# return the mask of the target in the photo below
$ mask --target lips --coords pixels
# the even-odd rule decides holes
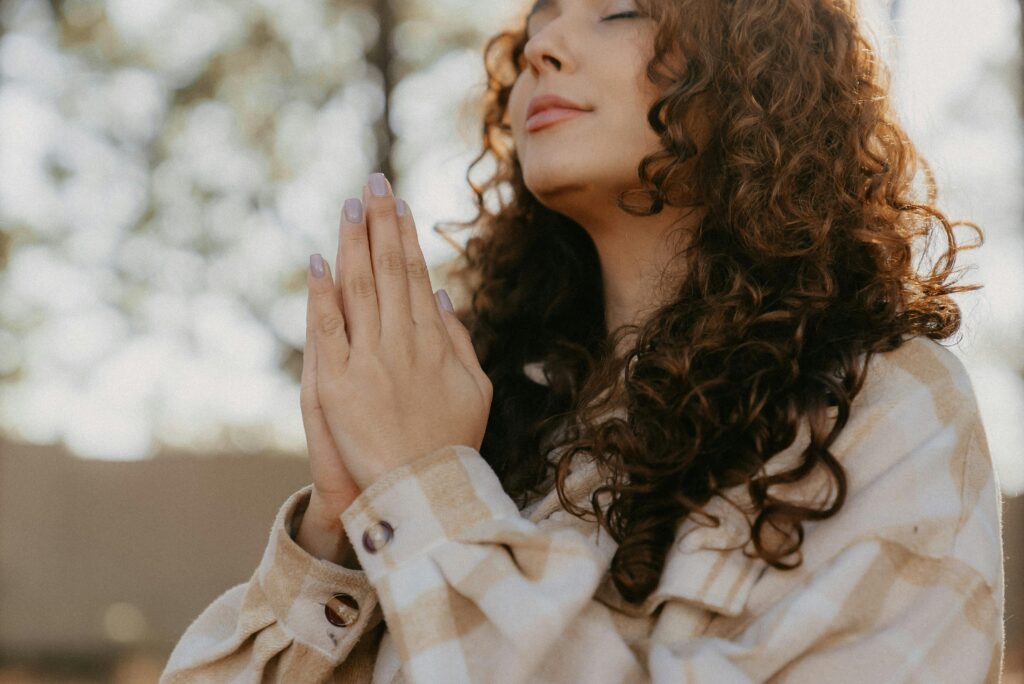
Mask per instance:
[[[576,109],[558,108],[548,108],[540,111],[528,119],[526,126],[528,132],[532,132],[564,120],[574,118],[588,112]]]
[[[546,94],[534,98],[529,105],[527,113],[527,130],[533,131],[551,124],[580,115],[591,110],[573,101],[554,94]]]
[[[588,110],[584,106],[566,98],[553,94],[545,94],[532,99],[529,104],[527,114],[528,119],[538,112],[548,108],[558,108],[582,110]]]

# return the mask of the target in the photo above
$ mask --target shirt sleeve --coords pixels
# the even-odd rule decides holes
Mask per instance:
[[[248,582],[233,586],[213,601],[187,628],[172,651],[160,679],[161,684],[235,681],[256,682],[265,680],[315,682],[369,682],[380,637],[384,626],[376,592],[363,570],[351,569],[313,557],[296,543],[290,534],[294,517],[305,510],[313,487],[309,484],[289,497],[277,513],[261,562]]]
[[[564,517],[533,522],[523,518],[484,458],[471,446],[450,445],[390,472],[363,491],[341,518],[369,580],[375,587],[408,682],[595,682],[692,682],[710,684],[779,681],[803,683],[884,681],[996,682],[1001,655],[1001,588],[976,568],[949,553],[937,556],[875,529],[850,535],[791,590],[778,594],[735,634],[692,637],[693,604],[671,598],[662,605],[649,638],[628,645],[617,629],[610,607],[594,597],[607,565],[583,531]],[[991,462],[977,440],[951,442],[962,424],[951,424],[921,435],[916,453],[907,457],[896,485],[940,460],[970,464],[983,514],[990,514],[993,489]],[[1000,553],[998,535],[976,539],[974,551],[989,561]],[[892,493],[884,477],[863,503],[876,507]],[[716,581],[713,570],[698,581],[708,587]],[[685,557],[673,566],[682,574],[688,571]],[[961,452],[951,459],[950,443],[960,444]],[[686,586],[687,576],[667,579]],[[976,516],[990,526],[991,516]]]

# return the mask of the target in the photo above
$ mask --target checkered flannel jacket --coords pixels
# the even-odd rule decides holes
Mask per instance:
[[[607,573],[616,545],[605,531],[562,510],[554,490],[520,511],[479,452],[465,445],[448,446],[391,472],[362,492],[340,518],[359,559],[355,569],[312,558],[295,543],[289,529],[309,498],[311,485],[291,495],[277,514],[262,561],[249,581],[225,591],[190,624],[171,655],[160,682],[343,682],[449,684],[464,682],[590,683],[908,682],[997,683],[1004,647],[1001,499],[972,385],[958,356],[932,340],[914,337],[897,350],[872,357],[866,383],[852,405],[850,419],[831,449],[846,469],[848,492],[844,506],[833,518],[805,523],[801,566],[782,571],[742,552],[751,548],[742,484],[713,499],[707,509],[722,519],[719,527],[702,526],[689,517],[681,524],[656,589],[640,606],[624,602]],[[568,477],[569,498],[585,506],[603,477],[588,458]],[[829,479],[819,473],[773,494],[818,506],[828,497]],[[804,428],[793,444],[768,462],[768,473],[795,464],[810,438]]]

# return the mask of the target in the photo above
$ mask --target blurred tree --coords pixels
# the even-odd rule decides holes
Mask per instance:
[[[391,95],[394,85],[394,77],[392,65],[392,49],[394,26],[394,19],[392,11],[392,3],[388,0],[374,0],[374,12],[379,22],[379,37],[368,56],[369,61],[374,65],[382,76],[384,95],[384,104],[383,113],[378,122],[378,137],[379,143],[377,157],[378,161],[377,168],[390,179],[396,179],[391,163],[392,135],[390,124],[390,107]]]
[[[164,445],[207,453],[279,449],[302,455],[305,445],[298,405],[298,379],[305,333],[305,273],[309,253],[334,254],[339,208],[346,197],[358,195],[368,173],[382,169],[413,208],[437,287],[453,250],[431,228],[473,207],[465,173],[480,144],[479,101],[484,88],[482,44],[528,4],[426,0],[3,0],[0,7],[0,254],[7,267],[0,275],[0,427],[12,440],[64,444],[84,457],[144,458]],[[983,71],[964,71],[934,112],[945,119],[917,137],[924,143],[947,145],[963,174],[1009,173],[954,145],[989,130],[1003,136],[990,147],[1005,150],[1014,138],[1002,120],[979,126],[974,119],[1006,111],[1004,80],[1012,80],[1017,102],[1024,74],[1001,67],[999,84]],[[942,28],[941,13],[909,0],[868,0],[863,6],[921,49],[938,41],[919,38]],[[907,76],[907,85],[953,83],[930,64]],[[997,305],[1011,332],[985,338],[1015,340],[1015,306]],[[986,25],[1024,0],[999,0],[1004,7],[976,13]],[[942,51],[965,50],[954,64],[979,64],[985,59],[954,43]],[[1020,212],[1003,221],[1019,236]]]
[[[437,191],[433,184],[455,184],[437,169],[458,152],[458,118],[452,115],[461,97],[484,79],[478,51],[503,8],[458,0],[289,0],[186,0],[160,3],[130,0],[4,0],[0,5],[3,64],[0,85],[0,225],[9,266],[0,288],[0,376],[8,381],[0,394],[0,427],[11,439],[39,443],[64,442],[83,457],[140,458],[155,454],[161,445],[207,452],[276,449],[304,453],[297,394],[304,335],[306,264],[310,252],[334,253],[339,209],[345,197],[358,195],[368,173],[382,169],[412,201],[429,261],[437,267],[440,239],[431,232],[433,210],[448,218],[459,205],[453,191]],[[57,284],[66,296],[47,296]]]

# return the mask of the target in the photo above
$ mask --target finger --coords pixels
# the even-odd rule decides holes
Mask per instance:
[[[338,234],[338,246],[335,257],[334,274],[336,298],[339,308],[344,316],[345,312],[344,305],[343,280],[344,276],[343,263],[343,247],[342,231],[344,227],[344,221],[339,219]],[[351,322],[348,322],[348,328],[351,333]]]
[[[482,387],[491,381],[482,369],[469,331],[454,313],[443,310],[440,304],[440,289],[437,296],[435,308],[440,311],[456,356],[465,368],[473,372],[476,376]]]
[[[318,428],[317,423],[322,420],[322,409],[319,398],[316,375],[317,370],[316,357],[315,330],[308,330],[303,356],[300,392],[300,405],[304,427],[308,438],[312,437]],[[310,307],[307,306],[307,314]]]
[[[345,201],[339,233],[339,248],[342,266],[339,272],[339,281],[342,294],[342,303],[339,307],[345,318],[350,345],[355,348],[378,343],[380,332],[380,319],[374,274],[372,266],[363,200],[352,198]]]
[[[336,295],[330,268],[326,260],[320,259],[325,273],[318,278],[314,266],[315,260],[311,256],[311,266],[308,278],[311,324],[314,330],[316,355],[318,392],[321,385],[320,378],[337,378],[342,375],[350,353],[350,348],[346,328],[346,321],[337,304]]]
[[[396,210],[403,211],[398,217],[403,249],[406,256],[406,269],[409,287],[409,294],[413,321],[417,324],[431,324],[442,323],[430,281],[429,272],[418,237],[418,231],[410,210],[404,200],[396,199]]]
[[[406,256],[404,252],[396,211],[395,201],[390,184],[383,174],[376,173],[371,175],[369,183],[364,188],[364,200],[369,236],[369,240],[380,315],[381,335],[390,339],[394,336],[408,336],[411,332],[413,321],[406,268]]]
[[[313,323],[312,297],[307,297],[306,328],[306,335],[303,356],[303,362],[300,387],[304,407],[308,403],[311,407],[317,403],[316,386],[316,350],[315,343],[316,335]]]
[[[314,329],[307,334],[302,370],[301,407],[303,425],[307,443],[307,454],[310,459],[311,467],[324,462],[323,459],[333,456],[336,450],[330,430],[327,424],[319,398],[316,380],[316,337]]]

